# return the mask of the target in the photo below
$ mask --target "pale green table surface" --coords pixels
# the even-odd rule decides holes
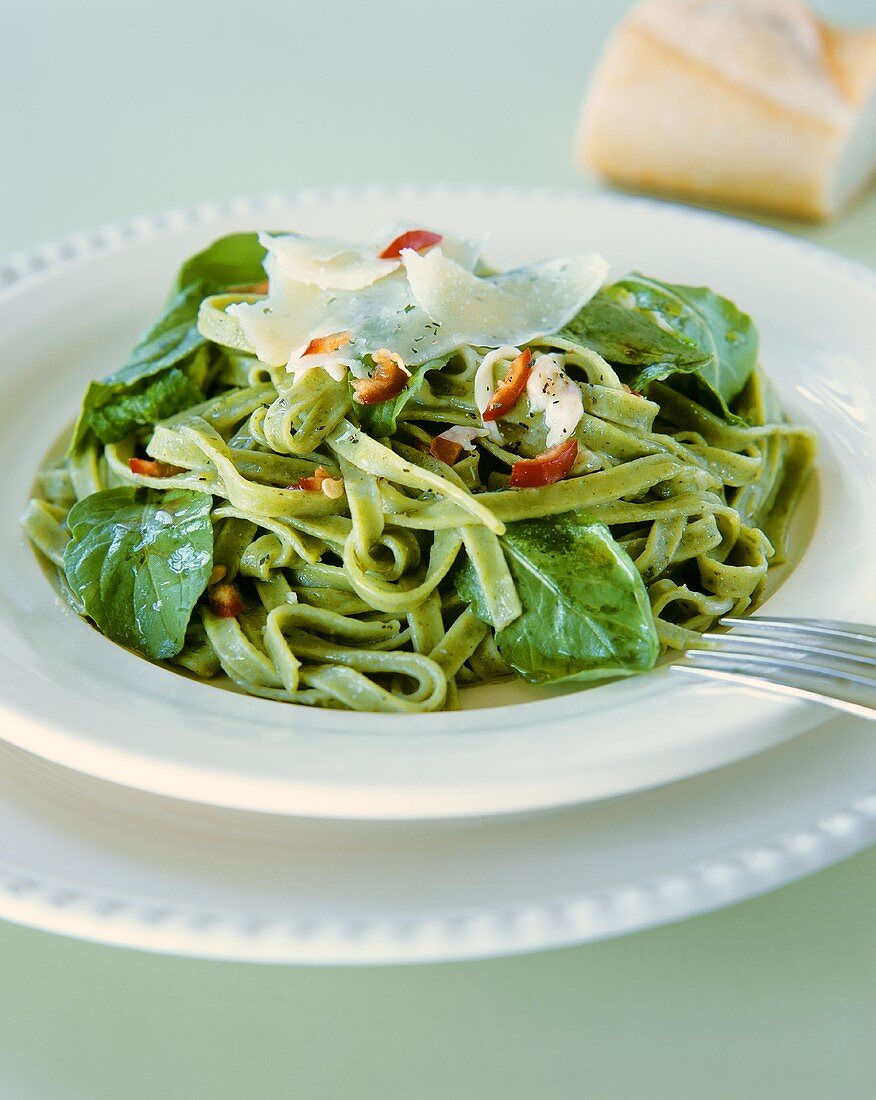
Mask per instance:
[[[603,1098],[871,1100],[876,1089],[876,849],[802,882],[722,912],[613,941],[521,958],[412,968],[316,970],[189,961],[93,946],[0,923],[0,1100],[184,1098]],[[467,0],[233,4],[158,0],[149,5],[91,0],[0,3],[0,254],[52,236],[202,198],[334,182],[430,180],[579,184],[568,154],[582,90],[607,30],[630,5],[617,0],[489,3]],[[876,265],[876,192],[834,226],[791,229],[870,265]],[[822,13],[849,24],[874,19],[873,0],[821,0]]]

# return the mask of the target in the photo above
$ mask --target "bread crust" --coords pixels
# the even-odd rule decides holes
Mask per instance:
[[[876,85],[876,33],[839,31],[819,25],[829,102],[835,93],[836,110],[816,112],[770,96],[754,79],[750,86],[660,36],[634,13],[617,30],[598,67],[583,114],[576,150],[579,163],[621,186],[764,210],[815,220],[832,214],[835,171],[856,119]],[[648,5],[652,23],[656,5]]]

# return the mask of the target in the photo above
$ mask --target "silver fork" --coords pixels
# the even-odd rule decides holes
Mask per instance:
[[[754,616],[746,618],[723,617],[719,624],[731,628],[725,633],[707,633],[703,635],[703,648],[692,648],[671,667],[679,671],[716,679],[761,687],[795,697],[811,700],[876,721],[876,627],[830,620],[796,619]]]

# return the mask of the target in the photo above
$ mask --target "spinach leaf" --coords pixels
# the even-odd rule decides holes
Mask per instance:
[[[567,326],[563,333],[589,346],[613,364],[638,368],[630,382],[634,389],[644,390],[650,382],[672,378],[674,387],[693,389],[694,395],[727,419],[735,419],[728,404],[740,393],[757,363],[758,333],[751,319],[728,300],[708,289],[665,283],[634,273],[596,294]]]
[[[90,391],[101,388],[101,383],[92,383],[85,399],[86,404],[91,400],[90,424],[101,442],[105,444],[116,442],[125,438],[140,426],[151,425],[181,410],[204,401],[204,394],[192,379],[180,369],[174,367],[158,376],[139,392],[124,393],[102,404]]]
[[[505,662],[528,682],[543,683],[567,679],[591,680],[634,673],[652,668],[660,652],[655,623],[645,587],[633,563],[613,538],[605,525],[567,513],[557,516],[509,523],[502,545],[523,606],[522,616],[496,634],[497,645]],[[482,621],[490,622],[475,570],[467,562],[455,575],[457,591]]]
[[[385,438],[394,435],[397,427],[397,418],[407,403],[414,397],[418,396],[423,386],[427,371],[442,369],[452,356],[447,355],[422,364],[415,369],[406,387],[395,398],[372,405],[354,405],[358,410],[360,427],[370,435],[376,438]]]
[[[192,257],[182,265],[173,289],[174,294],[200,280],[209,286],[208,294],[219,293],[234,286],[257,283],[265,278],[263,263],[266,252],[255,233],[245,232],[225,236],[216,240],[206,249]]]
[[[165,490],[124,488],[101,491],[79,501],[70,511],[67,522],[72,536],[65,550],[64,565],[68,583],[84,604],[86,613],[108,637],[153,659],[173,657],[183,646],[192,609],[207,585],[213,562],[212,498],[208,495],[180,489]]]
[[[265,277],[262,265],[265,253],[255,233],[239,233],[219,239],[202,252],[189,259],[181,268],[168,301],[158,319],[139,340],[126,364],[99,383],[92,383],[85,396],[70,448],[79,447],[92,427],[103,441],[98,425],[106,426],[106,418],[115,416],[106,409],[127,397],[140,394],[151,380],[174,368],[187,369],[200,349],[208,344],[196,328],[199,306],[205,297],[224,291],[235,285],[253,283]],[[182,389],[178,386],[175,392],[181,403],[170,409],[169,392],[165,393],[161,417],[171,415],[189,404]],[[154,423],[155,420],[140,420],[136,423]],[[125,418],[120,414],[117,419],[120,425]],[[148,408],[148,398],[142,409]]]

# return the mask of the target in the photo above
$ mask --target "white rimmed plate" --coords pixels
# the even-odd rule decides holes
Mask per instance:
[[[868,367],[876,344],[876,281],[863,270],[782,235],[723,218],[642,200],[559,192],[465,188],[341,191],[248,201],[141,221],[38,250],[0,268],[0,435],[0,657],[1,726],[6,740],[56,763],[135,788],[245,810],[327,817],[433,818],[530,810],[603,798],[675,780],[752,754],[811,728],[824,719],[818,707],[715,683],[694,683],[664,670],[633,680],[536,701],[413,718],[320,712],[234,695],[155,667],[103,639],[60,603],[15,525],[42,454],[71,420],[86,382],[115,368],[158,308],[180,260],[223,232],[269,226],[365,238],[400,217],[474,234],[490,233],[489,256],[500,267],[575,250],[603,251],[617,276],[635,267],[671,280],[709,284],[753,314],[762,334],[763,360],[791,415],[817,429],[821,444],[818,490],[812,485],[803,509],[800,561],[766,606],[774,613],[872,620],[876,598],[870,575],[874,528],[876,376]],[[493,689],[486,702],[508,703],[508,688]]]
[[[475,958],[555,947],[618,935],[728,905],[823,868],[876,840],[876,742],[867,724],[844,718],[761,755],[692,779],[608,803],[536,815],[436,822],[356,822],[305,820],[235,812],[138,793],[70,773],[13,749],[0,751],[0,917],[66,935],[154,951],[230,960],[315,964],[402,963]]]

